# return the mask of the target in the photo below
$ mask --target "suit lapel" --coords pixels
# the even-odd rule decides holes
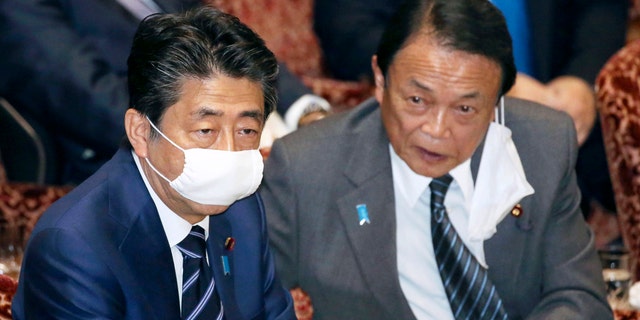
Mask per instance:
[[[234,281],[234,262],[233,251],[225,249],[225,243],[228,238],[233,237],[232,228],[230,222],[227,217],[232,214],[234,207],[232,206],[223,214],[210,216],[210,223],[209,236],[207,242],[207,247],[209,258],[209,263],[216,282],[216,288],[223,304],[226,318],[233,318],[241,316],[240,310],[236,300]],[[226,262],[222,260],[226,257]]]
[[[518,281],[524,280],[518,272],[525,269],[522,264],[530,260],[525,250],[525,246],[528,237],[533,226],[532,215],[532,197],[528,196],[520,201],[522,208],[522,213],[518,218],[511,215],[506,216],[498,225],[496,234],[492,237],[484,242],[484,249],[486,261],[489,266],[488,272],[490,277],[496,286],[498,292],[508,295],[518,288]],[[507,277],[503,276],[506,274],[510,275]],[[504,254],[504,252],[509,252],[509,254]]]
[[[180,311],[177,284],[172,256],[157,210],[138,172],[129,150],[121,151],[115,156],[126,162],[124,172],[110,176],[109,181],[110,198],[109,215],[128,230],[120,245],[121,251],[125,258],[128,278],[123,280],[123,285],[127,286],[126,290],[136,292],[135,297],[140,297],[146,300],[146,304],[142,304],[147,313],[154,315],[153,319],[180,318]]]
[[[386,308],[389,316],[401,318],[412,318],[412,313],[400,287],[397,269],[396,248],[396,223],[394,195],[389,150],[389,142],[381,122],[378,109],[377,116],[369,117],[375,121],[366,121],[363,131],[357,135],[355,143],[349,144],[356,147],[345,169],[344,173],[352,182],[356,186],[354,190],[337,200],[341,218],[354,253],[358,262],[360,270],[378,303]],[[360,225],[356,206],[361,204],[366,205],[371,224]],[[363,164],[362,159],[376,159]]]
[[[135,232],[131,232],[126,242],[127,246],[123,248],[123,253],[127,255],[133,272],[139,280],[141,294],[146,298],[154,313],[158,319],[168,318],[168,315],[174,315],[177,319],[180,315],[180,310],[177,283],[172,255],[162,226],[153,202],[149,199],[148,203],[145,209],[145,213],[140,216],[139,222],[134,225]]]
[[[517,281],[522,280],[516,272],[522,270],[521,265],[528,260],[525,250],[526,237],[533,226],[533,212],[532,196],[528,196],[520,200],[519,204],[523,207],[520,216],[516,217],[510,214],[505,217],[498,225],[496,234],[484,242],[484,249],[486,262],[489,266],[488,273],[499,292],[510,294],[512,288],[518,288]],[[484,144],[484,139],[483,141],[473,156],[471,164],[474,181],[476,177]],[[507,106],[505,115],[507,123],[514,117]],[[505,102],[508,106],[514,102],[507,98]],[[505,273],[513,276],[504,277]],[[517,130],[517,126],[509,130]],[[503,252],[509,252],[506,256]],[[545,4],[539,4],[541,7]]]

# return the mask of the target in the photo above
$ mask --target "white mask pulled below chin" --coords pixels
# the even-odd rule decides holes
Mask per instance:
[[[184,197],[195,202],[206,205],[213,205],[228,206],[238,200],[253,194],[257,189],[261,181],[264,167],[262,156],[258,150],[230,151],[197,148],[183,149],[165,135],[147,118],[152,127],[165,139],[184,153],[185,160],[182,173],[172,181],[167,178],[152,165],[148,158],[144,158],[151,168],[161,177],[169,183],[171,187]]]

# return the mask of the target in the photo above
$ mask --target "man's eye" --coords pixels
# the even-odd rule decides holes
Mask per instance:
[[[472,111],[473,109],[473,108],[467,105],[462,105],[458,108],[464,113],[468,113]]]
[[[252,129],[243,129],[239,132],[241,132],[241,134],[246,135],[257,134],[257,131]]]
[[[213,131],[210,129],[201,129],[198,131],[202,134],[209,134]]]
[[[412,96],[410,99],[410,100],[412,103],[416,103],[417,104],[421,102],[422,100],[421,98],[416,96]]]

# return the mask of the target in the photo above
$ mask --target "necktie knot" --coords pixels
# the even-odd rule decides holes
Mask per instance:
[[[199,226],[193,226],[189,233],[177,246],[179,250],[185,258],[201,258],[205,256],[206,248],[205,233],[203,228]]]
[[[434,178],[429,185],[431,192],[431,206],[432,214],[434,214],[437,221],[440,222],[444,213],[444,201],[446,193],[453,179],[450,174],[446,174],[438,178]]]

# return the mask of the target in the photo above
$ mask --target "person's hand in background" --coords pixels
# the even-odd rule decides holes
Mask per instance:
[[[557,78],[546,84],[542,83],[526,74],[518,73],[514,87],[506,94],[510,96],[534,101],[565,112],[569,114],[573,120],[575,125],[578,139],[578,144],[582,145],[587,138],[594,125],[596,114],[594,92],[587,82],[577,77],[571,76],[562,76]]]

